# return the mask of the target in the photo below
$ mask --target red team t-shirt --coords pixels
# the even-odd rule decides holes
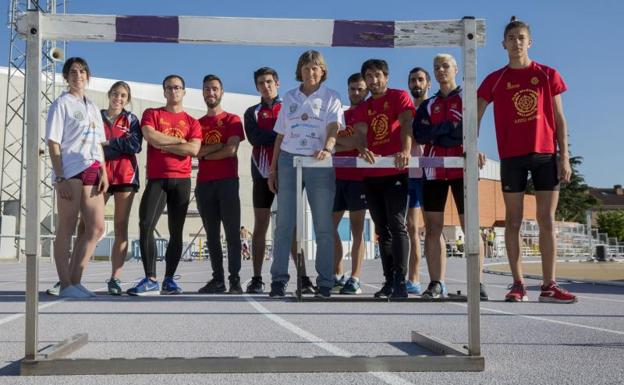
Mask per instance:
[[[141,122],[141,127],[146,126],[151,126],[157,131],[169,136],[181,138],[190,141],[193,139],[201,139],[201,129],[198,121],[185,112],[174,113],[166,111],[164,106],[160,108],[148,109],[144,111]],[[147,157],[147,179],[176,178],[190,178],[191,174],[191,156],[180,156],[156,148],[148,144]]]
[[[201,127],[202,139],[202,145],[206,145],[222,143],[226,144],[229,138],[236,136],[242,141],[245,139],[241,120],[237,115],[223,112],[215,116],[205,116],[199,119]],[[233,178],[238,178],[238,161],[237,156],[214,160],[199,160],[199,170],[197,176],[197,183]]]
[[[527,155],[531,153],[541,153],[554,154],[556,150],[556,130],[553,105],[553,97],[567,90],[566,84],[556,70],[533,61],[527,68],[519,69],[513,69],[506,66],[488,75],[478,89],[478,96],[488,102],[494,102],[494,112],[496,132],[499,155],[501,159]]]
[[[406,111],[410,111],[413,117],[415,113],[413,102],[407,93],[402,90],[388,89],[385,95],[377,99],[369,98],[356,109],[354,120],[354,124],[363,122],[368,124],[367,137],[368,149],[377,155],[386,156],[391,156],[401,151],[401,127],[398,119],[398,115]],[[402,174],[408,172],[407,169],[401,170],[394,168],[369,168],[371,169],[364,169],[364,177],[375,177]]]
[[[363,169],[338,167],[335,170],[336,180],[363,181]],[[350,109],[345,111],[344,111],[346,127],[344,130],[339,130],[337,136],[340,137],[348,137],[354,135],[354,130],[353,126],[355,113],[356,109]],[[352,157],[357,157],[359,154],[358,150],[348,150],[348,151],[335,152],[335,156]]]

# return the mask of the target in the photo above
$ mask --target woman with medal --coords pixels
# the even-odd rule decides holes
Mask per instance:
[[[101,142],[105,140],[102,117],[96,105],[86,97],[85,90],[90,77],[90,71],[86,61],[78,57],[71,57],[64,63],[62,74],[69,87],[50,106],[46,123],[46,141],[49,151],[53,170],[52,179],[57,195],[58,216],[53,251],[60,283],[59,292],[60,297],[77,298],[88,298],[96,295],[81,284],[82,275],[98,241],[104,233],[104,194],[108,188],[108,181]],[[70,250],[71,241],[79,215],[85,223],[85,231],[80,233],[74,243],[71,255]]]
[[[336,141],[337,131],[345,126],[342,106],[339,94],[323,85],[327,77],[327,68],[323,56],[317,51],[311,50],[303,53],[299,58],[296,70],[296,80],[301,82],[300,86],[286,93],[274,129],[277,134],[268,182],[270,190],[277,194],[278,211],[274,242],[274,258],[271,268],[272,279],[270,297],[285,297],[285,290],[289,280],[288,267],[291,242],[296,218],[296,170],[293,165],[293,157],[298,156],[311,156],[319,160],[331,157]],[[316,295],[323,298],[329,297],[334,284],[333,269],[333,229],[332,210],[335,188],[335,174],[333,168],[303,168],[303,180],[311,210],[317,247],[315,265],[318,274],[317,283],[319,290]]]

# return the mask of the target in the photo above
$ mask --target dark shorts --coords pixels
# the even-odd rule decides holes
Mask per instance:
[[[449,186],[452,192],[455,203],[458,209],[458,214],[463,215],[464,211],[464,205],[463,196],[464,192],[463,179],[457,179],[453,180],[425,180],[423,184],[423,197],[424,201],[423,210],[427,212],[444,212]]]
[[[336,187],[333,208],[333,212],[347,211],[355,211],[367,209],[367,204],[364,189],[363,181],[343,180],[336,180]]]
[[[138,192],[139,188],[139,186],[132,184],[117,184],[115,185],[110,185],[107,191],[107,193],[112,195],[112,194],[120,192]]]
[[[409,178],[408,183],[408,209],[419,208],[423,206],[423,182],[424,182],[423,178]]]
[[[256,208],[270,209],[274,199],[275,195],[273,192],[271,192],[268,186],[268,179],[253,179],[252,195],[253,207]]]
[[[524,192],[527,186],[529,171],[536,191],[559,191],[559,182],[557,168],[557,160],[555,154],[540,154],[534,153],[524,156],[514,157],[501,160],[500,164],[500,168],[502,191],[511,193],[516,192]]]
[[[99,183],[101,175],[100,174],[100,163],[96,160],[92,165],[78,174],[71,177],[70,179],[77,179],[81,180],[84,186],[97,186]]]

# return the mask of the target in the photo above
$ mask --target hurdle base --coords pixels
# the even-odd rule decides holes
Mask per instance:
[[[191,358],[171,357],[157,358],[149,357],[130,359],[123,358],[97,359],[82,358],[78,359],[58,358],[70,353],[69,346],[63,350],[64,355],[56,354],[38,355],[35,360],[21,360],[21,376],[71,375],[117,375],[140,374],[178,374],[201,373],[311,373],[324,372],[328,373],[345,372],[468,372],[483,371],[485,367],[484,358],[480,356],[470,356],[467,350],[423,333],[412,331],[412,341],[435,355],[379,356],[354,356],[350,357],[332,356],[298,357],[287,356],[283,357],[203,357]],[[86,343],[86,335],[78,335],[73,337],[84,336],[75,341]]]

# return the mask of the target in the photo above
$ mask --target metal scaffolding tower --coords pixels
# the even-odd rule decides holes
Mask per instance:
[[[25,107],[25,63],[26,57],[25,40],[18,38],[16,22],[19,15],[33,8],[46,13],[65,13],[67,1],[47,0],[10,0],[9,5],[9,49],[5,115],[2,154],[2,166],[0,180],[0,201],[2,215],[15,216],[15,238],[16,258],[20,258],[25,228],[23,220],[27,209],[23,198],[25,189],[25,172],[26,166],[24,148],[26,128]],[[41,74],[43,82],[41,98],[43,102],[42,117],[44,119],[48,109],[56,94],[56,78],[57,62],[52,56],[53,48],[58,47],[64,52],[65,42],[43,41]],[[54,192],[50,178],[51,168],[48,152],[42,137],[41,156],[43,171],[40,185],[41,191],[41,225],[43,234],[51,234],[54,230]],[[6,232],[4,221],[0,221],[0,228],[3,234],[13,233],[13,228]]]

